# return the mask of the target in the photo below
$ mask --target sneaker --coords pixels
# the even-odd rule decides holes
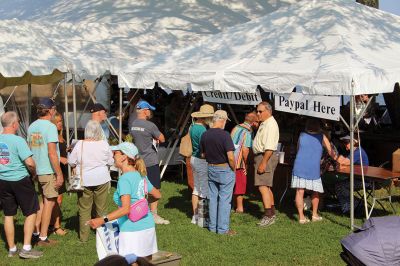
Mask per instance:
[[[14,251],[10,251],[9,249],[8,256],[9,257],[11,257],[9,258],[13,257],[19,253],[19,249],[18,248]]]
[[[156,224],[163,224],[167,225],[171,223],[167,220],[163,218],[157,214],[153,213],[154,220]]]
[[[237,232],[233,230],[228,230],[228,231],[222,234],[222,235],[233,236],[237,234]]]
[[[43,252],[32,249],[28,251],[23,249],[21,249],[21,251],[19,253],[19,257],[26,259],[35,259],[39,258],[43,256]]]
[[[312,222],[316,222],[321,221],[324,219],[320,216],[312,216]]]
[[[260,227],[264,227],[269,226],[275,223],[275,219],[274,217],[270,217],[264,216],[258,224]]]
[[[47,238],[44,240],[39,239],[39,241],[37,243],[38,246],[42,246],[44,247],[49,246],[53,246],[57,244],[58,242],[55,240],[51,240],[48,238]]]
[[[197,224],[198,216],[197,215],[193,215],[192,218],[191,223],[193,224]]]

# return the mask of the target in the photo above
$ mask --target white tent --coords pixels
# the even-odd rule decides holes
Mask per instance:
[[[122,85],[129,87],[152,87],[155,81],[166,88],[185,89],[189,83],[193,90],[209,90],[254,92],[258,84],[270,91],[282,93],[290,93],[296,84],[303,86],[303,92],[310,94],[335,95],[349,95],[392,91],[394,83],[400,79],[400,17],[359,4],[351,0],[320,0],[316,1],[303,1],[280,9],[266,16],[230,28],[223,32],[204,39],[198,44],[183,50],[161,56],[148,63],[139,64],[133,68],[120,74]]]
[[[222,33],[211,36],[199,44],[183,50],[161,56],[149,63],[139,64],[129,71],[120,74],[120,79],[127,87],[150,87],[157,81],[161,86],[178,89],[185,89],[188,85],[195,90],[209,90],[254,92],[258,84],[270,91],[278,93],[290,93],[296,85],[302,86],[304,93],[320,95],[352,95],[391,92],[395,83],[400,80],[400,17],[347,0],[315,0],[313,1],[303,1],[281,9],[261,18],[233,27]],[[354,133],[357,122],[354,116],[354,97],[350,99],[350,137],[354,140]],[[352,196],[354,189],[354,170],[352,162],[350,168],[350,187]],[[351,196],[351,228],[354,229],[354,198]],[[351,140],[350,161],[354,162],[354,146]]]
[[[278,0],[261,2],[235,1],[194,1],[190,0],[168,1],[161,1],[89,0],[84,3],[80,0],[36,1],[26,0],[5,0],[0,2],[0,32],[4,37],[0,41],[0,73],[5,77],[22,76],[27,70],[36,75],[50,74],[55,68],[65,72],[69,71],[82,76],[99,76],[108,70],[115,74],[124,70],[131,65],[150,60],[158,55],[178,48],[182,48],[194,43],[204,36],[216,33],[230,26],[246,22],[251,19],[265,15],[283,6],[287,6],[297,0]]]

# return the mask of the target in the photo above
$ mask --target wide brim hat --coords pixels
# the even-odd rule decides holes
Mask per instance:
[[[199,111],[191,113],[191,117],[196,118],[202,118],[213,117],[214,113],[214,107],[208,104],[205,104],[201,106]]]

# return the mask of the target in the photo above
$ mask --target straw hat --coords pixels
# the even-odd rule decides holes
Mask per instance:
[[[214,113],[214,107],[208,104],[205,104],[201,106],[199,111],[197,112],[193,112],[191,115],[191,117],[196,118],[202,118],[213,117]]]

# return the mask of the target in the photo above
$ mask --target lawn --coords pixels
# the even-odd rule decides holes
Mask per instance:
[[[213,234],[190,223],[191,215],[190,195],[185,184],[167,181],[163,185],[163,195],[159,212],[163,216],[171,221],[171,225],[163,225],[157,226],[158,245],[160,250],[173,251],[182,255],[182,265],[329,265],[344,265],[339,255],[341,251],[340,240],[350,232],[349,225],[349,218],[332,211],[321,211],[325,221],[303,225],[297,223],[291,194],[285,198],[285,203],[279,208],[278,219],[275,224],[267,228],[260,228],[255,225],[261,216],[261,205],[256,195],[247,201],[247,206],[251,214],[231,214],[231,227],[239,233],[232,237]],[[76,230],[78,225],[76,201],[76,194],[65,195],[63,206],[63,226],[69,230],[68,235],[63,237],[50,236],[60,242],[57,246],[42,249],[45,253],[41,259],[28,261],[17,258],[7,258],[7,250],[4,244],[0,250],[0,265],[93,265],[97,260],[95,245],[95,235],[93,231],[89,243],[80,245]],[[18,245],[21,245],[23,226],[21,216],[18,214],[16,226]],[[114,187],[109,198],[109,209],[113,210],[115,206],[111,200]],[[3,223],[1,222],[2,239],[4,240]],[[394,207],[399,208],[398,196]],[[392,214],[377,210],[379,214]],[[356,220],[360,224],[361,220]]]

